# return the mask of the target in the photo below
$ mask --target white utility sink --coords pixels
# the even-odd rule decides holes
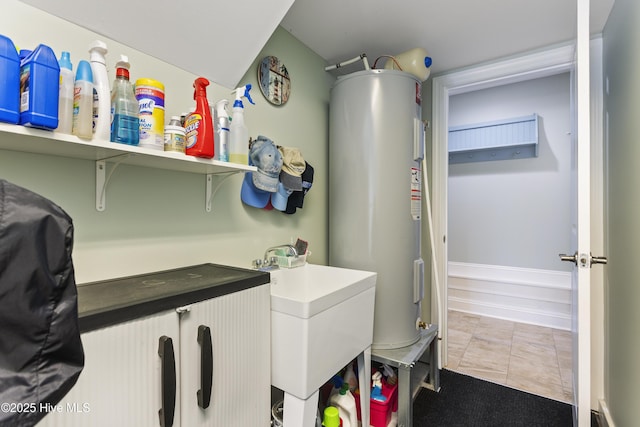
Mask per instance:
[[[363,425],[369,421],[369,402],[371,370],[370,353],[373,331],[376,273],[335,267],[307,264],[301,267],[271,271],[271,357],[272,363],[271,384],[285,392],[283,427],[301,427],[314,426],[318,400],[318,389],[335,374],[357,356],[360,382],[360,393],[363,411]]]

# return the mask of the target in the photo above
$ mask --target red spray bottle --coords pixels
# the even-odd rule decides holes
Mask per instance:
[[[194,99],[196,102],[196,110],[186,118],[185,127],[187,146],[185,150],[186,154],[198,157],[213,158],[214,154],[214,131],[210,108],[206,95],[206,88],[210,83],[206,78],[200,77],[194,81]]]

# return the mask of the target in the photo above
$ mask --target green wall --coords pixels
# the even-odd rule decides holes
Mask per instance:
[[[640,145],[638,139],[640,124],[638,117],[640,110],[640,80],[637,75],[640,65],[640,3],[635,0],[616,0],[604,31],[605,122],[608,118],[606,145],[606,161],[608,199],[606,215],[607,219],[606,241],[609,264],[606,268],[605,307],[605,388],[606,400],[616,426],[636,426],[640,417],[640,407],[637,400],[640,395],[640,341],[638,337],[640,290],[640,263],[636,260],[640,239],[640,192],[637,187],[640,180]]]
[[[333,77],[324,71],[325,61],[281,28],[278,28],[241,81],[254,84],[253,97],[257,105],[246,107],[245,117],[251,136],[266,135],[280,145],[298,147],[315,170],[313,187],[305,199],[304,208],[293,215],[257,209],[241,204],[240,193],[243,174],[236,174],[222,184],[214,199],[212,213],[205,212],[205,175],[122,165],[115,170],[107,190],[106,212],[95,210],[95,167],[92,161],[0,150],[0,177],[41,194],[58,204],[73,218],[75,229],[74,262],[78,283],[205,262],[210,262],[249,267],[253,259],[261,257],[267,247],[301,238],[310,241],[311,263],[323,264],[327,262],[328,102]],[[0,18],[0,31],[21,48],[34,48],[39,42],[50,45],[59,57],[62,50],[70,50],[74,73],[80,59],[88,60],[88,44],[95,39],[103,40],[108,44],[107,65],[110,80],[114,77],[114,66],[120,54],[127,54],[132,65],[130,78],[149,77],[162,81],[166,87],[166,117],[187,111],[192,105],[194,75],[14,0],[10,0]],[[291,77],[291,98],[285,105],[277,107],[269,104],[260,92],[257,83],[257,64],[266,55],[278,56],[287,67]],[[233,99],[229,89],[213,84],[207,89],[210,103],[226,98]],[[203,45],[203,55],[213,61],[224,60],[215,56],[215,45]]]

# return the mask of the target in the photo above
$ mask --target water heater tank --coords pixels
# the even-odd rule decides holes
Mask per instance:
[[[424,293],[424,266],[421,256],[420,228],[421,222],[421,162],[423,155],[423,130],[421,118],[421,82],[411,74],[393,70],[366,70],[338,78],[331,92],[330,111],[330,187],[329,244],[331,265],[377,272],[373,349],[399,348],[413,344],[420,338],[416,325],[420,312],[419,303]]]

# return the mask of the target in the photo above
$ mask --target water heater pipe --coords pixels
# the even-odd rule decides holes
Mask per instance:
[[[426,134],[423,139],[424,143],[423,150],[422,168],[426,199],[427,212],[427,216],[429,227],[429,233],[431,248],[431,256],[436,289],[438,328],[437,335],[438,357],[438,369],[442,369],[442,351],[441,347],[442,343],[441,331],[443,318],[439,276],[438,273],[438,266],[435,248],[435,241],[433,233],[433,224],[429,186],[427,170],[426,151]]]
[[[362,54],[349,60],[344,61],[340,63],[332,65],[325,67],[325,71],[328,71],[343,67],[343,66],[351,64],[356,62],[360,60],[362,60],[365,70],[370,70],[370,67],[365,53]]]

